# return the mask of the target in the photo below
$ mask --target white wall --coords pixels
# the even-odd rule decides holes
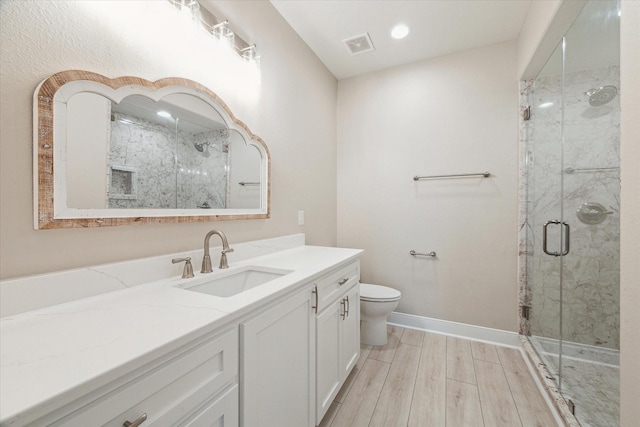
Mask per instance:
[[[261,57],[261,83],[254,85],[238,79],[237,64],[212,47],[209,39],[192,41],[174,20],[153,19],[152,11],[166,2],[60,1],[4,1],[0,2],[0,111],[0,279],[182,251],[200,247],[207,231],[214,228],[225,230],[231,243],[302,232],[306,233],[308,243],[331,246],[336,244],[336,80],[267,1],[219,2],[204,1],[205,5],[216,7],[220,18],[226,18],[249,42],[257,44]],[[52,74],[68,69],[88,70],[112,77],[131,75],[153,80],[177,76],[199,81],[220,96],[239,119],[266,141],[272,155],[272,219],[261,220],[190,224],[129,226],[91,229],[33,231],[32,222],[32,96],[37,85]],[[306,226],[296,225],[298,209],[305,209]]]
[[[530,79],[536,77],[547,61],[566,32],[572,25],[576,17],[587,3],[587,0],[534,0],[531,5],[517,41],[517,71],[520,79]],[[592,46],[587,42],[585,53]],[[609,65],[613,62],[606,62],[600,66]],[[552,74],[560,73],[559,69]],[[592,64],[589,68],[595,68]],[[597,40],[590,43],[597,43]],[[589,35],[588,31],[585,36]]]
[[[629,0],[622,0],[621,5],[621,132],[621,290],[621,368],[620,372],[621,386],[621,427],[636,426],[640,417],[640,340],[640,250],[640,120],[640,105],[638,101],[640,97],[640,2]]]
[[[365,248],[362,260],[362,281],[397,288],[404,294],[396,311],[512,331],[517,331],[517,283],[516,270],[517,248],[517,120],[518,90],[515,42],[509,42],[340,81],[338,87],[338,245]],[[480,172],[491,171],[491,178],[452,179],[413,182],[412,176]],[[437,251],[437,259],[409,256],[410,249],[422,252]]]
[[[541,41],[560,5],[563,0],[549,0],[547,1],[533,0],[530,6],[524,23],[519,35],[517,42],[517,66],[518,76],[522,76],[532,59]]]

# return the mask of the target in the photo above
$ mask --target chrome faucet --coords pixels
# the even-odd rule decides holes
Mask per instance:
[[[210,254],[210,246],[209,242],[212,235],[217,235],[221,237],[223,248],[220,260],[219,269],[225,269],[229,267],[228,264],[226,254],[235,250],[230,248],[228,243],[227,238],[223,232],[218,230],[212,230],[207,233],[204,242],[204,257],[203,257],[201,273],[212,273],[212,268]]]

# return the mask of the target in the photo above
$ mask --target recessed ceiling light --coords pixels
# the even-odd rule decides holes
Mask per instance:
[[[548,108],[554,105],[554,103],[552,102],[546,102],[539,105],[538,108],[545,109],[543,108]]]
[[[409,33],[409,27],[405,24],[398,24],[392,28],[391,32],[391,36],[395,39],[402,39],[406,37]]]
[[[166,118],[170,118],[172,117],[170,113],[166,111],[162,110],[164,111],[158,111],[157,114],[158,116]]]

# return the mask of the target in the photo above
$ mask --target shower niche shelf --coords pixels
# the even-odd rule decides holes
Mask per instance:
[[[110,166],[111,174],[109,194],[109,199],[116,199],[133,200],[137,199],[137,172],[135,168],[124,166]]]

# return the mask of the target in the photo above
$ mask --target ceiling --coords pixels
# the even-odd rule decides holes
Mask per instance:
[[[334,75],[338,80],[358,75],[492,44],[516,39],[522,27],[532,0],[376,0],[271,0],[271,3]],[[367,32],[376,50],[352,56],[342,40]],[[390,37],[391,28],[399,22],[407,24],[412,30],[405,39],[395,40]]]

